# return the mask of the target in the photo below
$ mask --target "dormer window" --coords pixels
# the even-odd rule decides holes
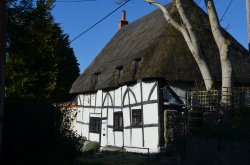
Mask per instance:
[[[138,58],[134,60],[135,64],[134,73],[134,75],[136,75],[141,64],[141,58]]]
[[[116,67],[116,77],[118,82],[119,82],[122,76],[123,72],[123,66],[120,66]]]
[[[100,76],[100,72],[96,72],[92,74],[91,77],[91,82],[97,82],[98,81]]]

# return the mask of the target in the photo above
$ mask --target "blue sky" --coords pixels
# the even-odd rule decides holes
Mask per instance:
[[[126,9],[127,15],[127,20],[131,22],[151,12],[156,9],[153,5],[150,5],[144,2],[144,0],[132,0],[109,17],[79,38],[71,43],[71,47],[73,48],[79,64],[81,73],[86,69],[86,68],[98,54],[107,43],[118,30],[118,23],[121,18],[121,11]],[[94,24],[119,6],[115,2],[120,0],[95,0],[97,1],[75,2],[56,2],[53,10],[53,14],[56,22],[60,24],[65,33],[69,35],[70,40],[74,38],[82,32]],[[245,0],[233,0],[231,5],[221,23],[223,27],[227,29],[230,34],[234,37],[245,47],[247,47],[247,35],[246,12],[246,4]],[[231,0],[215,0],[215,4],[218,12],[219,17],[221,18],[228,6]],[[200,5],[204,10],[203,0],[197,0],[201,2]],[[166,4],[167,0],[159,0],[157,1]]]

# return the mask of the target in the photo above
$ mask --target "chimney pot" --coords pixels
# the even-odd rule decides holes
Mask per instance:
[[[120,20],[126,21],[126,11],[124,9],[122,12],[122,19]]]
[[[172,4],[175,8],[176,4],[176,0],[172,0]]]
[[[128,24],[128,21],[126,19],[126,12],[124,9],[122,12],[122,17],[120,21],[119,20],[118,28],[119,30],[124,26]]]

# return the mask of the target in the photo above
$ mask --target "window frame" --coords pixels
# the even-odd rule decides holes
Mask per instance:
[[[123,124],[123,112],[114,112],[114,117],[113,130],[116,131],[123,131],[124,124]],[[115,119],[118,118],[117,120]],[[122,121],[120,121],[121,119]],[[121,123],[122,125],[120,125]]]
[[[142,109],[132,109],[132,113],[131,116],[132,114],[131,119],[132,119],[131,122],[131,126],[136,127],[142,127],[143,119],[142,114],[143,116],[142,111]]]
[[[101,118],[99,117],[90,117],[89,126],[89,132],[92,133],[100,133],[101,131]]]

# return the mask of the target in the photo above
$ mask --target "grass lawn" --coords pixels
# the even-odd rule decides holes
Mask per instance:
[[[147,155],[145,155],[129,153],[124,152],[124,153],[116,151],[114,152],[103,152],[92,155],[84,155],[80,157],[77,158],[75,162],[76,165],[143,165],[143,164],[147,165],[148,163],[148,159]]]

